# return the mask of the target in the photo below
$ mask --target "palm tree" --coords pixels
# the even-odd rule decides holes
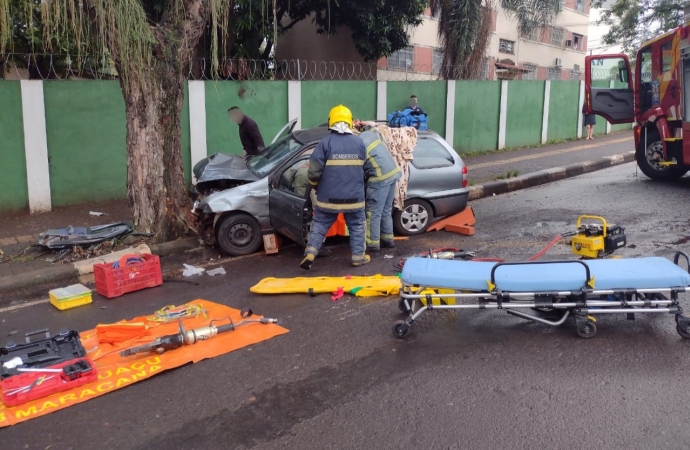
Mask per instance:
[[[495,0],[430,0],[431,13],[439,18],[439,37],[442,43],[443,57],[441,76],[446,79],[478,79],[481,73],[487,46],[490,41],[493,11],[495,7]],[[520,35],[529,34],[536,29],[542,29],[552,22],[561,8],[561,0],[500,0],[501,7],[516,20]]]

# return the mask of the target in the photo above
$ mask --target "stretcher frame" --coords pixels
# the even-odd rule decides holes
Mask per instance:
[[[634,319],[634,314],[654,314],[665,313],[674,315],[679,335],[686,339],[690,339],[690,317],[685,316],[679,302],[678,294],[690,291],[688,286],[674,286],[652,289],[593,289],[589,266],[579,259],[568,261],[547,261],[498,263],[492,268],[490,281],[491,291],[460,291],[442,286],[426,286],[406,283],[403,279],[399,307],[407,317],[394,323],[393,330],[395,337],[402,339],[409,334],[412,325],[424,312],[436,310],[501,309],[512,315],[554,327],[563,325],[570,316],[574,316],[578,335],[583,338],[593,338],[597,330],[595,316],[603,314],[627,314],[629,319]],[[581,264],[585,268],[586,280],[579,290],[520,292],[503,291],[497,288],[495,274],[501,267],[519,265],[561,264],[563,263]],[[531,309],[541,312],[562,312],[556,320],[522,312],[526,309]],[[679,251],[675,254],[673,262],[680,267],[679,262],[682,257],[686,263],[687,270],[690,274],[690,255]],[[476,304],[448,304],[443,300],[449,298],[460,300],[478,299]],[[438,293],[435,289],[451,289],[456,293]],[[440,304],[432,304],[436,299]],[[609,300],[604,297],[614,297]]]

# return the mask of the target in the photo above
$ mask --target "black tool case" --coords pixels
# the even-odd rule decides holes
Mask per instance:
[[[16,368],[41,368],[46,367],[70,360],[84,357],[86,353],[80,339],[79,333],[74,330],[63,330],[58,334],[51,337],[48,329],[44,329],[25,334],[25,343],[17,344],[10,340],[5,347],[0,348],[0,379],[4,379],[21,373]],[[21,358],[22,364],[13,368],[6,367],[4,364],[17,357]],[[45,338],[32,341],[32,337],[43,333]]]
[[[617,225],[609,225],[607,231],[607,235],[605,239],[605,251],[609,253],[626,246],[627,240],[625,233],[625,228]]]

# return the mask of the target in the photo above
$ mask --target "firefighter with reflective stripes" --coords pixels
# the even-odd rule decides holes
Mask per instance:
[[[300,266],[305,269],[310,268],[325,239],[325,235],[336,220],[339,213],[343,213],[348,228],[353,266],[359,266],[367,263],[371,260],[365,253],[366,248],[365,239],[366,219],[365,210],[365,186],[364,165],[366,157],[366,148],[361,138],[352,134],[353,120],[351,111],[344,106],[340,105],[333,108],[329,113],[328,124],[331,133],[320,142],[311,155],[308,176],[312,189],[316,189],[316,199],[314,205],[314,215],[307,246]]]
[[[364,165],[364,169],[366,181],[366,212],[367,228],[366,237],[367,251],[376,252],[383,248],[390,248],[395,247],[394,240],[392,210],[397,187],[397,181],[403,176],[396,162],[383,142],[379,133],[374,129],[363,132],[360,136],[366,147],[366,159]]]

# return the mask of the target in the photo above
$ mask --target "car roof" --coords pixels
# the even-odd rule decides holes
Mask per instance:
[[[299,130],[292,133],[295,140],[304,145],[312,142],[319,141],[329,134],[329,130],[326,123],[319,126],[312,128]],[[437,133],[431,130],[418,130],[418,134],[424,136],[439,136]]]

